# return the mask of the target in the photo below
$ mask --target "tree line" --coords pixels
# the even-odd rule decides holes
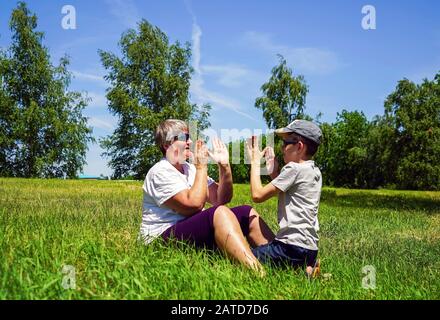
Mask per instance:
[[[431,80],[425,79],[419,85],[407,79],[399,81],[394,91],[385,99],[383,115],[377,115],[370,122],[362,112],[342,110],[333,123],[320,122],[322,114],[312,117],[306,113],[306,101],[308,86],[303,76],[294,74],[283,57],[279,55],[279,63],[273,68],[269,80],[261,86],[262,95],[255,100],[255,107],[260,110],[268,127],[273,129],[285,126],[296,118],[317,121],[323,132],[323,141],[314,159],[322,170],[324,185],[355,188],[390,188],[440,190],[440,71]],[[0,51],[0,176],[13,177],[63,177],[75,178],[84,166],[88,143],[96,142],[82,112],[89,102],[86,94],[68,90],[72,74],[68,71],[69,57],[63,57],[57,66],[52,65],[48,49],[42,43],[44,33],[37,31],[37,16],[31,13],[24,2],[20,2],[11,15],[9,26],[12,32],[11,47]],[[113,171],[113,178],[133,177],[141,180],[162,155],[154,144],[154,131],[159,122],[168,118],[197,121],[199,131],[208,128],[211,106],[207,104],[199,105],[190,102],[189,91],[192,72],[190,43],[170,43],[166,34],[145,20],[141,20],[136,27],[123,33],[118,44],[119,53],[97,50],[106,72],[108,109],[118,120],[117,127],[112,134],[98,140]],[[234,182],[247,182],[249,167],[243,163],[233,165]],[[282,163],[280,142],[276,139],[276,155]],[[215,166],[210,166],[210,175],[216,176]],[[243,141],[230,142],[240,145],[244,156]]]
[[[256,99],[255,106],[263,111],[263,116],[269,128],[274,129],[284,127],[294,119],[303,119],[312,120],[318,123],[323,133],[322,142],[314,159],[322,171],[324,184],[328,186],[355,188],[380,188],[430,190],[440,190],[440,71],[435,75],[433,80],[424,79],[420,85],[406,79],[399,81],[394,91],[388,95],[384,103],[384,114],[375,116],[370,122],[362,111],[351,111],[343,110],[337,113],[336,121],[332,123],[321,122],[322,113],[313,118],[305,113],[305,98],[309,88],[302,76],[294,76],[285,59],[280,56],[279,64],[273,68],[268,82],[261,87],[263,95]],[[233,165],[234,182],[248,182],[249,170],[248,166],[242,163]],[[275,137],[275,149],[278,160],[282,164],[281,146],[279,140]],[[244,147],[244,141],[240,141],[241,151]]]

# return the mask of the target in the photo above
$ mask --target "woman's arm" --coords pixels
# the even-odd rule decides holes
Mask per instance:
[[[204,146],[202,141],[197,141],[195,152],[195,161],[196,173],[194,183],[190,189],[181,191],[174,196],[167,200],[164,204],[173,210],[185,216],[190,216],[203,209],[206,201],[207,189],[207,166],[208,152],[206,146]]]
[[[232,198],[233,194],[233,184],[231,168],[229,164],[227,165],[219,165],[219,183],[213,183],[208,189],[208,202],[214,205],[222,205],[230,202]]]
[[[217,193],[217,205],[220,205],[228,203],[231,201],[233,194],[233,181],[231,169],[229,163],[226,165],[219,164],[219,185]]]

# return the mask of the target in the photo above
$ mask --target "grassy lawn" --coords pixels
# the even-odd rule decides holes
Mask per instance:
[[[164,246],[158,242],[145,247],[137,242],[141,216],[142,191],[140,182],[0,179],[0,299],[440,299],[440,192],[421,192],[380,190],[372,191],[324,188],[319,212],[321,229],[320,255],[325,276],[309,282],[300,271],[268,268],[268,276],[261,280],[242,267],[235,265],[221,255],[205,251],[197,251],[188,246]],[[276,199],[255,206],[272,228],[277,231],[276,212]],[[248,185],[235,185],[232,205],[251,204]],[[376,273],[376,288],[369,290],[362,288],[363,266],[374,266]],[[63,265],[75,266],[76,289],[63,289]]]

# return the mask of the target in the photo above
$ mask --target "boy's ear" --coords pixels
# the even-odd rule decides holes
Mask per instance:
[[[307,147],[306,144],[302,141],[300,139],[299,143],[301,144],[300,150],[302,151],[305,150],[305,152]]]

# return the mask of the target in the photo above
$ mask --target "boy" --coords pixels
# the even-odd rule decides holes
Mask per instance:
[[[283,139],[282,149],[285,166],[278,173],[278,164],[275,158],[273,149],[269,146],[260,153],[256,136],[247,141],[247,151],[251,161],[251,191],[253,201],[257,203],[263,202],[278,194],[278,221],[280,228],[274,240],[268,244],[253,249],[254,255],[262,262],[272,262],[278,265],[288,264],[294,267],[306,266],[306,274],[310,277],[316,277],[320,271],[319,261],[317,257],[318,251],[318,235],[319,225],[317,216],[321,192],[322,182],[321,172],[311,159],[316,152],[321,140],[322,133],[319,127],[310,121],[302,120],[296,120],[284,128],[279,129],[274,132]],[[260,160],[264,156],[266,160],[266,165],[272,180],[267,186],[262,186],[260,176]]]

